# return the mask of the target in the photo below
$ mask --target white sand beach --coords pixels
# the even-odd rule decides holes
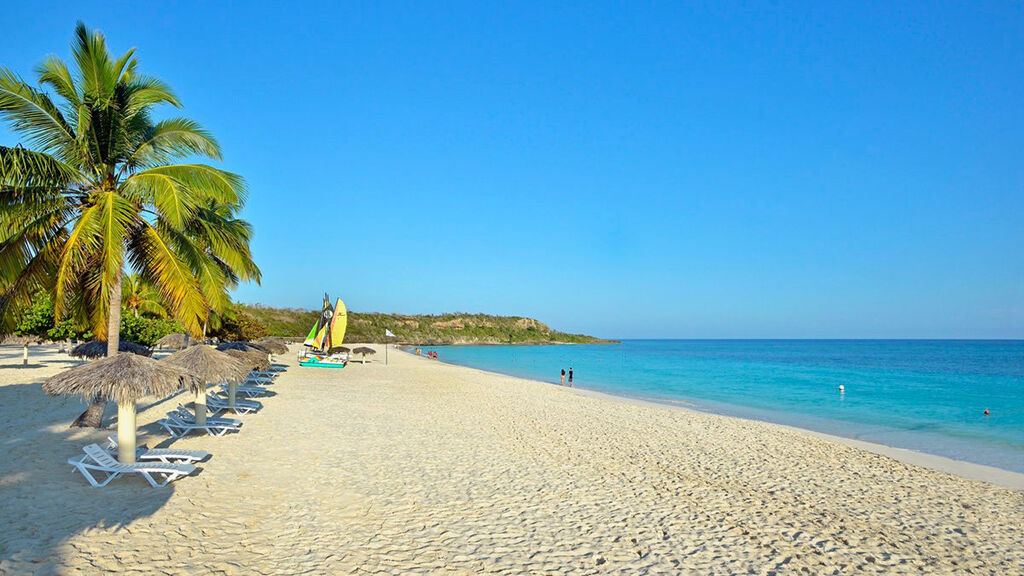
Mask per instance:
[[[261,413],[244,416],[242,432],[219,438],[191,435],[172,446],[212,452],[198,474],[155,490],[139,478],[119,479],[104,488],[92,488],[65,463],[85,445],[113,434],[114,409],[108,410],[106,430],[68,429],[83,402],[46,397],[38,383],[78,361],[34,347],[31,365],[22,368],[19,347],[0,347],[0,514],[0,574],[14,574],[712,574],[1024,574],[1024,492],[927,469],[814,434],[775,425],[617,399],[435,362],[392,350],[386,367],[381,350],[370,363],[335,370],[298,367],[292,357],[279,358],[292,366],[278,380]],[[162,447],[171,443],[154,422],[187,398],[183,395],[139,404],[140,443]]]

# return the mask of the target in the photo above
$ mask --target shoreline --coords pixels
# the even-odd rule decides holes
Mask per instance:
[[[119,478],[101,489],[68,472],[67,459],[112,434],[117,414],[108,414],[104,429],[67,428],[86,402],[47,397],[38,384],[48,376],[81,363],[56,352],[34,355],[23,369],[19,350],[0,350],[0,430],[7,456],[0,461],[0,489],[6,498],[8,527],[0,535],[0,574],[169,573],[261,574],[306,573],[635,575],[639,574],[892,573],[1017,573],[1024,562],[1019,526],[1024,513],[1024,492],[916,466],[787,427],[542,383],[396,352],[385,365],[380,345],[368,363],[335,370],[299,367],[293,353],[276,357],[289,368],[274,381],[259,413],[237,415],[244,427],[220,438],[200,434],[172,440],[156,421],[177,403],[191,404],[189,393],[143,400],[136,411],[140,445],[210,452],[195,473],[157,490],[138,477]]]
[[[690,403],[693,407],[670,401],[664,401],[578,387],[564,388],[577,391],[582,395],[631,404],[699,413],[779,427],[820,438],[890,458],[900,462],[959,477],[969,480],[985,482],[1001,487],[1024,491],[1024,473],[910,449],[865,441],[817,431],[812,429],[739,415],[727,414],[698,408],[696,404]],[[444,360],[435,360],[441,363],[486,374],[522,380],[562,388],[557,384],[464,365]],[[403,348],[396,348],[414,358],[418,355]]]

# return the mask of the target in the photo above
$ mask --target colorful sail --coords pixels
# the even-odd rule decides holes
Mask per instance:
[[[329,330],[333,316],[334,310],[330,302],[329,296],[325,293],[321,314],[318,318],[316,323],[310,331],[304,344],[310,347],[321,350],[325,350],[324,345],[325,341],[329,334]]]
[[[342,345],[347,326],[347,311],[344,302],[339,298],[336,303],[330,327],[330,332],[329,341],[327,345],[324,349],[328,350],[339,347]]]

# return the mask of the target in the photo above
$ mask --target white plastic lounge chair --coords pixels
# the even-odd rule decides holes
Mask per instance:
[[[255,413],[264,406],[259,402],[251,400],[236,399],[234,407],[230,407],[228,399],[217,395],[207,394],[207,406],[214,415],[230,410],[236,413],[244,413],[242,414]]]
[[[228,432],[233,431],[238,431],[241,425],[241,421],[233,425],[224,422],[214,421],[208,419],[206,423],[201,425],[194,422],[188,422],[183,419],[177,414],[172,412],[168,414],[167,418],[159,420],[158,423],[165,428],[172,437],[180,438],[195,430],[201,430],[212,436],[222,436]]]
[[[83,447],[86,456],[78,458],[69,458],[67,462],[73,466],[73,470],[81,473],[93,487],[101,487],[106,485],[115,478],[123,474],[140,474],[154,487],[162,487],[176,479],[190,474],[197,468],[191,464],[171,464],[163,462],[151,462],[121,463],[96,443]],[[101,473],[103,478],[97,478]]]
[[[169,412],[168,415],[174,415],[183,421],[190,424],[196,422],[195,414],[182,405],[180,403],[173,412]],[[241,426],[242,421],[237,419],[230,418],[211,415],[207,415],[206,420],[209,423],[223,424],[229,426]]]
[[[274,384],[274,377],[266,374],[253,371],[246,376],[244,383],[251,384],[255,383],[256,384],[263,385]]]
[[[171,448],[165,449],[152,449],[142,446],[137,449],[136,455],[136,459],[140,461],[157,461],[167,463],[186,463],[193,464],[207,459],[210,455],[208,452],[196,450],[187,450]],[[116,439],[112,436],[108,437],[107,451],[113,454],[117,451],[117,444]]]
[[[251,399],[252,398],[266,396],[269,392],[268,388],[256,385],[240,385],[236,387],[236,393]],[[221,388],[226,396],[230,390],[230,386],[222,383]]]

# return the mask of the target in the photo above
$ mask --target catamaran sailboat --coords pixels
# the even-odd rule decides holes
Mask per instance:
[[[336,351],[342,344],[347,325],[347,311],[343,302],[340,297],[332,307],[329,296],[325,292],[321,315],[313,327],[304,343],[307,349],[300,353],[299,364],[303,366],[333,368],[343,368],[347,363],[349,354]]]

